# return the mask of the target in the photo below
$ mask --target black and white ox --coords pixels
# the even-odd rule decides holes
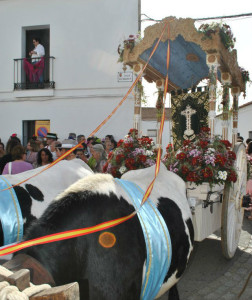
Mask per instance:
[[[58,194],[62,192],[72,184],[82,178],[93,173],[91,169],[85,163],[81,164],[76,160],[69,161],[63,160],[54,166],[18,186],[13,188],[17,197],[20,207],[23,220],[24,230],[31,224],[31,222],[39,218],[50,203]],[[46,167],[42,167],[14,175],[2,175],[0,178],[7,179],[10,184],[13,185],[17,184],[39,172]],[[3,220],[0,219],[0,247],[4,244],[3,228],[2,224]],[[0,190],[0,202],[2,195]],[[6,224],[7,228],[10,224]],[[9,222],[10,220],[5,221]],[[10,201],[12,201],[10,197]]]
[[[142,229],[138,217],[136,216],[119,225],[103,231],[80,237],[32,247],[20,251],[37,259],[52,275],[57,285],[61,285],[71,282],[78,281],[80,289],[80,299],[101,300],[132,300],[140,299],[143,277],[146,267],[146,246]],[[108,221],[129,215],[135,210],[127,193],[118,182],[109,174],[93,174],[78,181],[67,189],[53,201],[40,218],[29,228],[25,239],[28,240],[58,232],[89,227]],[[187,201],[185,184],[182,179],[175,174],[166,170],[165,166],[162,164],[150,198],[161,214],[168,228],[172,246],[172,254],[171,265],[162,282],[158,294],[149,299],[158,298],[169,290],[169,299],[179,299],[176,284],[186,267],[193,245],[194,235],[190,209]],[[154,166],[146,169],[131,171],[123,175],[123,179],[137,184],[144,192],[154,176]],[[107,247],[100,242],[100,237],[105,231],[110,233],[115,239],[113,246]]]

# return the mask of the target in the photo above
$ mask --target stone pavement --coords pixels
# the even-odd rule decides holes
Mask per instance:
[[[248,277],[252,270],[252,222],[244,218],[242,234],[241,235],[238,248],[234,257],[230,261],[222,257],[220,235],[217,233],[211,235],[208,239],[196,244],[196,250],[183,277],[178,284],[178,288],[181,300],[201,300],[205,299],[212,300],[231,300],[235,299],[244,300],[252,300],[252,276],[244,292],[240,298],[238,298],[239,293],[241,292]],[[168,298],[167,294],[160,299],[162,300],[167,300]]]

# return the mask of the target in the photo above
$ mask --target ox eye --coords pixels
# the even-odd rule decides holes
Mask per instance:
[[[106,248],[110,248],[114,246],[116,242],[116,238],[114,234],[110,232],[104,232],[99,235],[99,242],[102,247]]]

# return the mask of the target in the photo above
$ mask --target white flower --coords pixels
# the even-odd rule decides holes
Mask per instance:
[[[217,178],[225,181],[227,178],[227,172],[225,171],[221,172],[223,171],[218,171],[218,177]]]
[[[215,149],[213,148],[208,148],[207,153],[215,152]]]
[[[227,178],[227,172],[225,171],[222,172],[223,176],[223,177],[224,182]]]
[[[146,150],[146,156],[152,156],[153,154],[153,152],[149,150]]]
[[[128,169],[124,166],[121,166],[119,170],[120,173],[122,174],[126,172],[127,170]]]

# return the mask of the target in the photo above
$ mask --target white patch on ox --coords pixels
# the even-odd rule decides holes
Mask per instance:
[[[115,182],[110,174],[94,174],[86,177],[77,181],[77,182],[73,184],[62,193],[58,195],[55,199],[57,201],[71,193],[76,193],[85,191],[89,191],[93,193],[105,194],[105,195],[109,196],[111,192],[115,193],[116,195],[116,189]]]
[[[44,211],[58,194],[61,193],[72,184],[81,178],[83,178],[93,173],[87,165],[85,167],[81,166],[78,162],[62,160],[57,164],[34,177],[30,179],[26,182],[20,185],[22,187],[25,189],[25,184],[30,184],[36,187],[41,191],[44,196],[44,201],[41,202],[36,200],[31,197],[32,201],[31,210],[31,214],[37,218],[41,216]],[[13,175],[2,175],[5,177],[13,184],[16,184],[28,178],[29,178],[43,170],[47,166],[43,166],[38,168],[17,174]]]
[[[171,275],[173,276],[169,277],[168,281],[164,283],[159,291],[159,292],[155,298],[156,299],[160,297],[165,293],[174,285],[178,282],[180,278],[176,278],[177,271],[176,271]]]
[[[191,211],[187,200],[186,193],[186,186],[184,181],[177,175],[167,170],[162,162],[160,165],[160,170],[154,184],[150,197],[157,207],[158,203],[158,199],[161,197],[168,198],[174,201],[181,211],[183,219],[186,220],[191,217]],[[153,179],[155,175],[155,166],[153,166],[148,168],[130,171],[122,175],[122,179],[128,180],[138,184],[145,192]]]

